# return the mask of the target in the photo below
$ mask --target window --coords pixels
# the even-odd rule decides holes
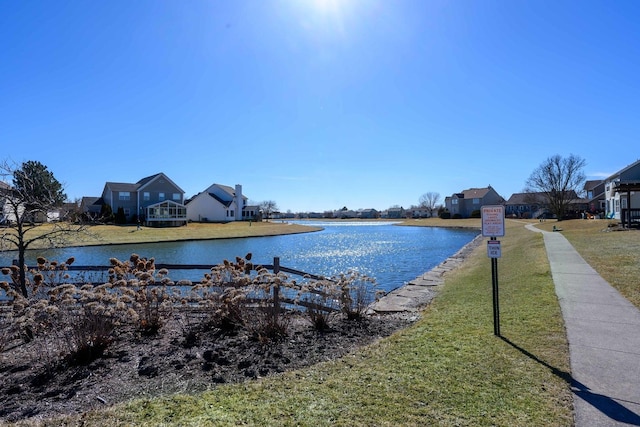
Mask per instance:
[[[128,217],[130,214],[130,209],[128,208],[124,208],[123,211],[124,211],[124,215]]]
[[[457,205],[458,203],[458,199],[452,199],[451,201],[452,205]]]
[[[172,195],[174,201],[178,201],[178,203],[181,199],[181,194],[179,193],[173,193],[173,197]]]
[[[131,198],[130,192],[119,192],[119,196],[118,196],[120,201],[129,201]]]
[[[473,204],[478,204],[480,203],[480,199],[478,198],[474,198],[473,200]]]
[[[148,192],[144,192],[143,195],[143,200],[145,201],[149,201],[150,199],[150,193]]]
[[[159,200],[161,201],[165,200],[165,194],[164,192],[160,192],[159,195]]]

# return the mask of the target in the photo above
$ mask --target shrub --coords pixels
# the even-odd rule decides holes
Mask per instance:
[[[450,219],[451,217],[451,213],[446,211],[445,212],[441,212],[439,216],[440,216],[441,219]]]
[[[138,328],[143,335],[156,335],[171,314],[176,300],[173,293],[168,292],[168,287],[174,284],[169,278],[167,269],[156,270],[154,258],[142,258],[136,254],[132,254],[129,261],[123,262],[114,258],[110,259],[112,267],[109,271],[109,283],[119,289],[125,298],[124,302],[130,306],[135,314],[133,320],[137,322]]]
[[[210,315],[209,320],[211,326],[226,331],[230,331],[245,325],[245,315],[247,304],[247,296],[250,291],[250,285],[252,285],[251,270],[253,266],[250,262],[251,254],[247,254],[244,258],[237,257],[235,263],[225,260],[219,265],[213,266],[200,283],[192,287],[191,294],[191,300],[206,308]]]
[[[68,347],[68,360],[70,364],[81,365],[86,365],[103,355],[104,351],[113,341],[113,334],[115,327],[115,323],[111,316],[101,313],[93,313],[89,310],[80,314],[74,314],[70,315],[67,321],[68,327],[66,331],[65,336]]]
[[[251,334],[252,338],[262,343],[266,343],[272,341],[276,341],[286,337],[290,324],[290,317],[287,311],[281,309],[268,300],[265,300],[256,307],[251,308],[246,312],[248,321],[245,324],[247,331]]]
[[[310,298],[314,304],[319,304],[330,312],[325,315],[319,314],[320,307],[312,307],[310,314],[312,322],[319,322],[320,326],[324,321],[323,316],[326,317],[327,322],[332,315],[332,311],[340,312],[350,320],[358,320],[362,318],[371,303],[374,302],[377,296],[375,280],[354,270],[345,273],[333,276],[330,278],[312,282],[302,290],[303,296],[299,298],[303,301]],[[312,296],[308,297],[305,295],[313,295],[314,293],[317,297]]]
[[[213,267],[201,283],[192,288],[192,295],[202,295],[201,304],[209,308],[211,326],[227,331],[242,327],[246,329],[255,339],[264,342],[285,336],[288,328],[288,318],[280,306],[279,297],[279,290],[285,287],[296,288],[295,281],[290,281],[286,275],[282,273],[275,274],[260,266],[254,275],[250,252],[244,258],[236,257],[235,262],[225,261],[221,264]]]
[[[211,293],[207,298],[203,300],[204,305],[208,307],[210,315],[209,319],[210,325],[223,331],[229,331],[245,326],[246,291],[243,289],[229,287],[218,293]]]
[[[455,219],[462,219],[462,215],[458,213],[454,214],[453,214],[452,218]]]
[[[2,353],[9,343],[12,337],[12,324],[11,319],[4,316],[5,315],[0,315],[0,353]]]
[[[327,289],[314,287],[308,287],[302,290],[300,299],[298,304],[302,306],[305,314],[311,324],[315,330],[322,331],[329,329],[332,319],[341,312],[336,306],[336,300],[332,298]]]
[[[123,207],[118,207],[118,208],[115,215],[114,222],[121,225],[126,224],[127,220]]]
[[[481,211],[479,210],[475,210],[471,212],[470,217],[471,218],[481,218]]]
[[[337,280],[337,285],[340,290],[340,302],[342,312],[346,315],[349,320],[358,320],[362,318],[370,304],[375,301],[376,297],[375,284],[375,280],[356,271],[349,271],[348,273],[339,275],[333,278]]]

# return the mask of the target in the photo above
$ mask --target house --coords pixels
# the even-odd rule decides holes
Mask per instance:
[[[163,173],[159,173],[142,179],[135,183],[129,183],[107,182],[104,187],[101,198],[90,204],[91,199],[86,198],[84,207],[91,210],[83,210],[83,213],[96,212],[96,206],[105,204],[110,206],[114,214],[122,209],[127,222],[135,222],[139,220],[150,226],[178,226],[186,224],[187,220],[186,209],[184,205],[184,191]]]
[[[585,201],[588,206],[588,212],[593,215],[602,213],[606,211],[605,188],[605,180],[587,180],[584,185]]]
[[[362,209],[357,212],[357,217],[363,219],[372,219],[379,218],[379,214],[377,210],[372,208],[368,208],[370,209]]]
[[[394,207],[387,209],[386,214],[383,214],[383,217],[390,219],[401,219],[405,218],[405,210],[401,207]]]
[[[358,212],[344,208],[342,209],[334,212],[333,216],[334,218],[347,219],[354,219],[357,217],[357,213]]]
[[[445,207],[450,213],[452,217],[457,216],[464,218],[468,218],[476,215],[480,216],[480,210],[483,205],[501,205],[506,201],[490,186],[483,188],[471,188],[459,193],[455,193],[451,196],[445,197]]]
[[[516,193],[512,194],[505,204],[505,216],[515,218],[533,218],[548,217],[550,214],[548,208],[548,202],[546,197],[543,193],[537,192],[527,192],[523,193]]]
[[[431,209],[430,209],[426,207],[412,207],[409,211],[407,216],[413,218],[427,218],[431,217]]]
[[[604,180],[605,202],[606,217],[618,219],[628,227],[634,222],[640,221],[640,159],[634,163],[613,174]]]
[[[189,221],[204,222],[225,222],[245,220],[254,220],[260,217],[260,210],[258,206],[246,206],[247,199],[242,193],[242,185],[236,185],[235,188],[228,186],[214,183],[209,187],[188,200],[186,204],[187,208],[187,217]]]
[[[12,187],[8,184],[0,180],[0,224],[5,224],[16,221],[16,215],[13,204],[12,205],[11,200]],[[17,207],[21,210],[17,213],[21,216],[24,209],[20,206]]]
[[[556,217],[556,214],[552,212],[547,194],[543,192],[526,192],[524,193],[514,193],[505,204],[505,216],[517,218],[547,218]],[[575,190],[567,190],[564,199],[567,201],[566,210],[562,218],[578,218],[583,217],[588,210],[589,204],[587,199],[580,198]]]
[[[91,221],[98,219],[101,215],[102,207],[105,203],[101,197],[93,197],[85,196],[81,198],[80,205],[80,211],[85,219]]]
[[[77,212],[77,206],[73,203],[64,203],[58,207],[51,207],[46,211],[36,208],[26,209],[24,204],[20,196],[16,197],[14,188],[5,182],[0,181],[0,224],[5,224],[25,221],[37,223],[54,222],[73,219],[71,213]]]

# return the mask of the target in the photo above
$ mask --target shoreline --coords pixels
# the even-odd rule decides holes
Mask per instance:
[[[389,292],[371,305],[370,310],[378,314],[386,314],[406,312],[416,313],[417,314],[429,304],[437,294],[437,287],[444,284],[444,278],[447,273],[456,269],[461,266],[468,257],[483,242],[483,236],[479,234],[455,253],[430,270],[417,277],[413,280]]]
[[[220,240],[237,239],[259,237],[268,237],[308,233],[322,231],[324,227],[316,227],[309,225],[299,225],[305,229],[298,229],[294,231],[287,230],[285,227],[291,226],[291,224],[270,223],[264,223],[265,226],[276,225],[284,228],[275,232],[267,232],[255,234],[241,233],[226,235],[222,233],[219,235],[206,235],[199,237],[193,235],[182,237],[172,237],[166,238],[162,236],[145,236],[140,239],[135,239],[128,241],[101,241],[102,237],[94,234],[92,241],[76,241],[69,244],[57,246],[55,248],[35,246],[37,247],[27,249],[27,251],[40,251],[53,249],[103,246],[107,247],[114,246],[146,244],[180,242],[200,241],[207,240]],[[174,231],[169,229],[146,227],[137,230],[135,226],[128,225],[124,226],[105,226],[101,225],[93,227],[116,227],[114,228],[101,231],[107,234],[113,230],[117,230],[121,233],[137,233],[152,230],[167,231]],[[14,248],[9,249],[0,249],[0,254],[14,252],[18,250]],[[91,227],[85,232],[85,236],[91,235]],[[211,223],[214,226],[223,226],[227,224]]]

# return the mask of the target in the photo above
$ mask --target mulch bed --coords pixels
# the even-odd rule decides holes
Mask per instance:
[[[177,318],[168,322],[157,336],[143,336],[132,330],[122,332],[100,357],[86,364],[71,364],[62,360],[51,347],[51,340],[35,340],[27,344],[15,342],[0,354],[0,422],[52,417],[56,415],[78,413],[135,398],[152,397],[177,393],[192,393],[212,388],[219,384],[242,382],[308,366],[340,357],[407,326],[417,320],[417,314],[388,314],[369,316],[358,321],[337,318],[333,321],[330,330],[321,332],[313,329],[308,321],[299,315],[292,317],[286,336],[276,341],[260,342],[242,329],[226,333],[216,329],[202,330],[189,329]]]

